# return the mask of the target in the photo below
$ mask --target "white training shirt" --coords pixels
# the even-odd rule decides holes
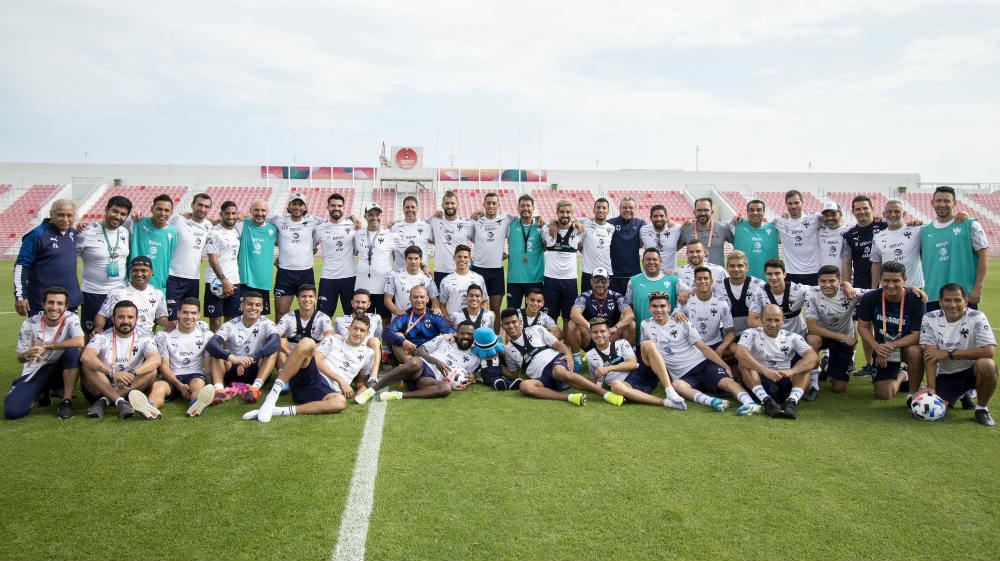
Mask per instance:
[[[523,356],[520,350],[515,347],[515,343],[522,346],[528,351],[527,346],[529,342],[532,348],[539,348],[529,363],[524,374],[533,379],[540,378],[546,366],[556,358],[562,355],[550,346],[558,342],[554,335],[541,325],[531,327],[525,327],[521,336],[512,342],[508,341],[504,346],[504,356],[506,365],[511,372],[521,372]]]
[[[545,261],[544,270],[544,277],[554,279],[577,279],[577,251],[581,244],[582,238],[577,232],[576,228],[558,229],[558,240],[551,235],[547,227],[542,229],[541,234],[545,248],[544,257]],[[551,249],[557,245],[564,248],[571,248],[573,251],[560,251]]]
[[[503,255],[510,224],[519,219],[519,215],[508,213],[499,213],[492,219],[482,216],[473,223],[473,234],[471,240],[475,246],[474,266],[482,268],[503,268]]]
[[[761,314],[765,306],[774,303],[780,307],[789,297],[789,311],[794,312],[803,308],[810,287],[791,282],[788,290],[780,295],[775,295],[776,302],[771,301],[766,292],[767,283],[755,289],[748,300],[749,312]],[[795,316],[784,321],[783,328],[804,337],[806,333],[806,327],[802,312]]]
[[[971,244],[974,252],[975,252],[988,247],[988,240],[981,223],[977,221],[973,221],[970,230]],[[950,227],[955,222],[953,218],[947,222],[941,222],[935,219],[932,223],[935,229],[942,229]]]
[[[488,301],[488,295],[485,288],[485,281],[480,274],[469,270],[465,275],[461,275],[456,272],[451,273],[442,280],[440,289],[439,300],[443,305],[450,307],[451,311],[467,307],[466,297],[467,291],[470,285],[475,284],[483,289],[483,301]]]
[[[456,341],[448,341],[443,335],[439,335],[422,345],[423,349],[431,356],[442,361],[451,368],[463,368],[467,373],[472,374],[480,368],[480,358],[473,352],[473,346],[463,352]],[[444,380],[444,373],[440,372],[434,364],[424,358],[424,363],[430,366],[435,373],[438,380]]]
[[[334,320],[333,329],[335,334],[340,336],[340,338],[346,340],[349,334],[349,328],[354,316],[353,315],[345,315],[338,317]],[[367,313],[370,323],[368,336],[363,340],[363,344],[367,344],[371,337],[381,338],[383,330],[383,325],[381,317],[373,313]]]
[[[773,370],[785,370],[791,368],[791,362],[796,355],[803,355],[811,349],[803,336],[783,329],[779,331],[778,336],[774,338],[768,337],[762,326],[748,329],[742,335],[738,343],[750,350],[752,357],[764,366]]]
[[[713,293],[707,301],[702,301],[696,293],[690,295],[686,304],[677,309],[687,316],[695,327],[706,344],[713,345],[721,342],[724,337],[723,330],[734,330],[733,319],[728,297],[720,297]]]
[[[663,231],[657,231],[652,223],[647,223],[641,227],[639,233],[640,239],[644,248],[656,248],[660,253],[662,260],[661,271],[677,270],[676,257],[677,259],[677,245],[681,235],[683,224],[675,224],[673,228],[664,227]]]
[[[169,332],[162,331],[155,336],[155,341],[157,349],[162,361],[167,361],[171,371],[175,376],[191,374],[205,374],[204,363],[207,344],[214,334],[205,321],[197,321],[191,333],[182,333],[178,327]]]
[[[444,218],[431,217],[426,221],[432,228],[435,250],[435,261],[434,272],[450,273],[455,271],[454,254],[457,245],[467,244],[470,240],[473,232],[473,222],[466,218],[458,217],[451,221]]]
[[[374,351],[363,343],[358,346],[353,346],[341,339],[333,337],[328,337],[321,342],[316,349],[315,353],[322,355],[322,361],[350,383],[358,374],[362,374],[366,377],[370,377],[374,361]],[[323,376],[335,391],[342,391],[338,382],[324,375]]]
[[[804,213],[797,219],[777,217],[772,223],[778,231],[783,252],[783,256],[788,274],[815,274],[819,268],[818,248],[819,244],[819,229],[822,224],[821,216],[817,214]]]
[[[142,291],[137,290],[132,284],[121,285],[109,292],[99,310],[98,314],[106,318],[112,318],[114,305],[123,300],[130,300],[138,308],[136,328],[152,333],[155,327],[155,319],[168,316],[164,293],[150,284]]]
[[[318,343],[323,340],[323,335],[329,331],[333,331],[332,321],[330,317],[324,313],[318,310],[314,310],[312,318],[312,326],[311,331],[307,335]],[[280,318],[276,326],[279,337],[287,338],[296,336],[298,322],[305,328],[309,321],[303,320],[296,321],[295,311],[294,310],[287,313]],[[294,349],[297,343],[290,340],[288,342],[291,349]]]
[[[203,219],[200,223],[192,218],[187,218],[178,214],[173,214],[168,220],[168,224],[175,226],[178,232],[178,237],[171,258],[169,269],[170,276],[188,279],[201,279],[200,270],[202,254],[205,247],[209,231],[214,225],[207,219]]]
[[[943,309],[926,313],[923,317],[919,341],[921,345],[932,345],[946,351],[970,350],[997,343],[987,316],[983,312],[967,307],[964,316],[954,323],[948,322]],[[944,375],[956,373],[973,367],[976,361],[967,359],[946,359],[938,362],[938,375]]]
[[[227,280],[235,285],[240,283],[238,256],[240,244],[240,231],[235,227],[227,229],[218,223],[209,230],[205,247],[205,253],[209,255],[218,255],[219,266]],[[209,265],[205,274],[205,282],[210,285],[216,281],[218,277]]]
[[[522,322],[523,328],[526,329],[529,327],[540,326],[546,329],[548,329],[557,325],[553,319],[545,311],[544,307],[537,315],[530,318],[526,315],[526,309],[519,309],[518,314]]]
[[[380,228],[376,233],[365,229],[357,231],[354,240],[354,251],[358,258],[357,273],[355,285],[355,289],[365,288],[373,295],[384,295],[387,274],[392,270],[392,253],[398,242],[398,236],[384,228]]]
[[[641,341],[649,340],[653,341],[663,358],[672,380],[679,379],[692,369],[707,359],[703,353],[694,345],[701,340],[701,336],[691,323],[680,323],[670,317],[664,325],[657,324],[654,318],[648,318],[641,323]]]
[[[694,287],[695,267],[688,264],[674,270],[683,285]],[[712,272],[712,277],[713,283],[729,277],[727,271],[721,266],[705,261],[701,266],[708,267]]]
[[[820,267],[827,265],[834,265],[841,271],[843,264],[843,258],[851,259],[851,250],[844,242],[843,234],[851,227],[845,226],[832,230],[824,225],[818,230],[819,256],[819,263]]]
[[[467,319],[476,323],[478,318],[477,327],[488,327],[492,329],[495,321],[495,314],[490,310],[481,306],[478,314],[467,318],[466,315],[468,311],[466,308],[450,312],[449,316],[453,326],[457,328],[458,324]]]
[[[244,326],[242,315],[223,324],[216,334],[222,338],[229,354],[240,356],[250,356],[264,346],[269,335],[277,333],[276,324],[271,320],[263,316],[259,317],[257,321],[249,327]]]
[[[592,274],[597,267],[603,267],[611,272],[610,248],[612,237],[615,231],[614,225],[607,222],[600,224],[590,218],[581,218],[584,229],[582,240],[582,250],[581,268],[583,273]]]
[[[417,220],[413,222],[398,222],[392,225],[390,231],[398,235],[399,245],[393,250],[394,271],[403,271],[406,267],[405,257],[404,253],[407,248],[414,245],[422,249],[422,259],[424,263],[428,263],[429,257],[429,248],[434,239],[431,226],[425,220]]]
[[[852,337],[855,337],[855,327],[853,317],[853,313],[861,297],[871,289],[856,289],[858,296],[851,300],[845,298],[842,288],[839,288],[835,296],[831,298],[826,297],[819,287],[812,287],[807,294],[803,313],[806,319],[818,320],[819,326],[826,329]]]
[[[611,361],[616,359],[610,355],[613,348],[618,358],[623,361],[636,357],[635,351],[629,343],[625,339],[620,339],[612,342],[606,349],[601,349],[599,353],[595,346],[586,353],[587,364],[590,377],[595,383],[598,379],[596,373],[597,369],[605,366]],[[609,372],[602,381],[601,379],[602,384],[610,388],[611,384],[616,381],[624,381],[631,372],[627,371],[621,372]],[[608,363],[603,359],[601,353],[609,358]]]
[[[321,279],[342,279],[356,276],[356,271],[354,245],[356,230],[352,221],[345,218],[341,222],[335,223],[327,221],[316,226],[313,231],[313,246],[322,248],[323,258],[323,264],[321,272]]]
[[[47,326],[44,321],[44,312],[40,312],[23,321],[19,331],[16,347],[18,353],[26,352],[30,347],[60,342],[84,335],[79,316],[72,312],[65,311],[60,325],[53,327]],[[64,349],[52,349],[44,351],[39,360],[26,362],[22,366],[21,376],[26,376],[29,381],[41,367],[59,360],[63,353]]]
[[[150,352],[158,353],[157,347],[154,338],[151,333],[135,330],[128,336],[124,337],[118,336],[113,327],[94,335],[86,346],[95,349],[101,362],[115,370],[125,370],[138,368],[145,360],[145,355]]]
[[[409,301],[410,291],[416,286],[423,286],[427,289],[429,298],[433,299],[439,296],[437,286],[430,277],[421,271],[414,275],[412,275],[405,270],[399,271],[392,271],[387,274],[383,293],[393,295],[396,306],[405,309],[410,307]]]
[[[76,249],[83,263],[82,280],[82,292],[94,294],[106,294],[127,280],[128,274],[127,262],[130,250],[130,235],[128,229],[123,225],[114,230],[105,231],[102,221],[88,225],[76,239]],[[118,276],[109,277],[107,265],[112,262],[118,265]]]
[[[869,260],[873,263],[891,262],[892,261],[900,262],[906,267],[906,285],[923,288],[925,284],[922,265],[920,230],[923,226],[904,226],[896,230],[886,229],[875,234],[870,250]]]
[[[299,271],[313,268],[314,252],[313,236],[315,228],[326,220],[306,214],[299,222],[294,221],[290,215],[270,215],[267,220],[278,229],[276,244],[279,251],[278,262],[278,267],[282,269]]]

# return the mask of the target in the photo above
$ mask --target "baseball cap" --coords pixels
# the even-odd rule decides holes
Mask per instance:
[[[301,202],[306,205],[306,201],[305,196],[299,193],[293,193],[290,197],[288,201],[289,203],[297,201]]]
[[[839,204],[835,202],[827,202],[824,206],[822,212],[830,211],[841,212],[841,208]]]
[[[610,278],[609,272],[606,268],[602,267],[596,267],[593,272],[591,276],[592,278],[601,277],[606,278]]]
[[[139,266],[144,266],[152,269],[152,263],[150,258],[146,256],[138,256],[133,258],[130,264],[130,269]]]
[[[365,205],[364,209],[364,213],[366,214],[371,211],[374,210],[378,210],[381,214],[382,210],[382,209],[379,204],[375,202],[372,202]]]

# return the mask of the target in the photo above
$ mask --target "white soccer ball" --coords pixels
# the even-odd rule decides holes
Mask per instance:
[[[220,279],[216,278],[210,285],[209,289],[212,294],[218,298],[222,298],[223,294],[223,287],[222,283]]]
[[[936,421],[942,419],[945,415],[947,409],[946,404],[942,398],[935,394],[929,393],[925,393],[913,399],[910,409],[912,413],[917,419],[925,421]]]
[[[472,378],[463,368],[453,368],[447,377],[447,379],[453,390],[465,390],[472,382]]]

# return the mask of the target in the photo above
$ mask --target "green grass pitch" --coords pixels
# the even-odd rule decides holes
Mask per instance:
[[[854,378],[847,395],[834,395],[825,382],[819,400],[801,405],[798,421],[738,417],[692,404],[687,412],[629,404],[619,409],[595,399],[585,409],[475,387],[442,400],[388,404],[366,552],[372,559],[1000,559],[1000,500],[993,462],[1000,456],[1000,432],[976,425],[970,412],[958,409],[936,423],[918,423],[903,408],[903,396],[886,403],[873,400],[870,379]],[[337,538],[368,406],[352,405],[336,416],[277,418],[267,425],[239,420],[249,406],[233,401],[211,409],[201,418],[185,419],[181,403],[166,404],[162,422],[87,418],[84,402],[77,392],[75,419],[58,422],[52,409],[37,409],[25,420],[0,422],[2,493],[0,497],[0,559],[329,559]],[[5,388],[20,372],[13,347],[21,320],[8,297],[0,308],[0,328],[7,334],[0,356],[0,382]],[[1000,287],[991,274],[983,309],[990,315],[1000,310]],[[0,278],[11,278],[12,262],[0,262]]]

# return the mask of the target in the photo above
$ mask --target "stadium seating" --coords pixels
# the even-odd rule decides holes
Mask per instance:
[[[2,196],[9,192],[12,187],[12,185],[8,184],[0,184],[0,196]]]
[[[417,193],[418,203],[418,219],[424,220],[432,216],[438,209],[440,205],[433,189],[422,189]]]
[[[162,193],[170,195],[175,204],[180,202],[188,190],[188,186],[122,186],[110,186],[98,201],[88,209],[81,209],[82,213],[77,220],[91,221],[103,218],[106,205],[111,196],[121,195],[127,197],[132,203],[134,212],[140,212],[147,216],[152,206],[153,199]]]
[[[985,194],[979,193],[973,193],[971,196],[974,202],[997,214],[1000,214],[1000,193],[989,193]]]
[[[785,191],[774,192],[768,191],[760,191],[756,193],[757,198],[765,202],[768,210],[776,215],[780,215],[786,211],[785,200]],[[817,198],[812,192],[803,192],[803,212],[816,213],[821,212],[824,203]]]
[[[1000,247],[1000,224],[983,215],[963,202],[959,198],[955,205],[955,212],[965,212],[976,218],[982,225],[987,235],[990,247]],[[934,219],[936,214],[933,208],[933,192],[910,192],[901,194],[902,198],[924,214],[930,219]]]
[[[222,203],[229,200],[233,201],[237,205],[237,209],[242,213],[248,213],[250,205],[254,200],[259,199],[267,200],[270,194],[270,189],[263,186],[213,186],[206,188],[204,192],[211,197],[214,211],[210,213],[214,217],[218,215],[218,210]]]
[[[666,208],[668,217],[675,221],[681,221],[693,218],[694,214],[692,205],[686,200],[682,193],[675,191],[625,190],[614,190],[608,192],[608,197],[617,208],[625,197],[633,197],[637,204],[636,217],[649,221],[650,209],[654,206],[662,203]]]
[[[739,214],[745,216],[748,202],[749,202],[742,193],[733,191],[719,191],[719,193],[728,204]]]
[[[63,185],[34,185],[12,203],[0,216],[0,254],[6,254],[7,250],[19,245],[21,237],[34,225],[33,223],[38,216],[38,210],[57,192],[62,189]]]
[[[350,215],[352,207],[354,195],[354,189],[336,189],[329,187],[307,187],[305,188],[293,189],[292,192],[301,194],[306,198],[307,212],[311,215],[326,219],[328,217],[327,204],[327,200],[329,196],[336,192],[344,196],[345,202],[345,214]],[[287,204],[287,198],[286,201],[279,210],[281,214],[286,214]]]
[[[530,193],[535,200],[536,213],[543,217],[547,221],[556,219],[556,205],[559,200],[565,199],[574,203],[574,214],[577,218],[586,217],[593,217],[594,196],[590,190],[561,190],[534,190]]]
[[[859,195],[866,195],[872,199],[873,209],[877,215],[881,215],[884,211],[885,205],[888,200],[884,194],[875,192],[828,192],[827,196],[842,206],[841,207],[845,216],[852,215],[853,211],[852,200]]]

